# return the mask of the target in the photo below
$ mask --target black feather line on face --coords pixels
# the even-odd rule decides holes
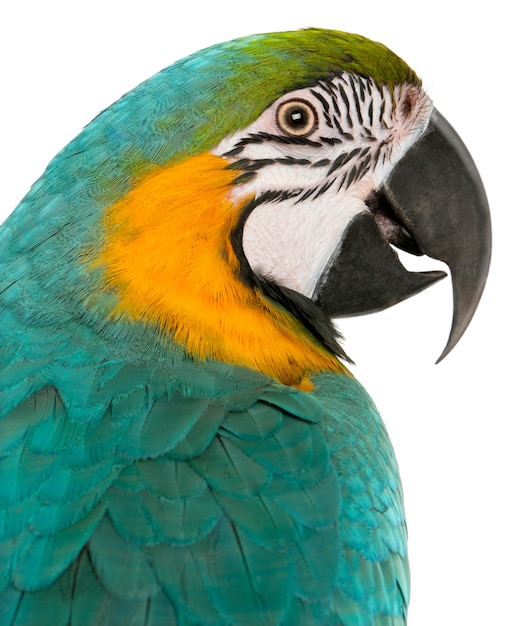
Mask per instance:
[[[253,271],[244,252],[242,243],[245,223],[252,211],[261,204],[268,202],[279,202],[298,195],[294,192],[282,191],[269,191],[250,201],[243,209],[239,221],[231,234],[231,244],[239,262],[239,278],[252,289],[257,289],[267,298],[283,308],[300,321],[307,331],[327,349],[340,358],[352,363],[338,342],[342,337],[335,327],[331,319],[316,303],[306,296],[291,289],[279,285],[268,277],[257,274]]]
[[[269,142],[278,143],[288,145],[301,145],[310,146],[316,148],[322,148],[323,145],[306,137],[294,136],[276,135],[264,132],[259,132],[250,135],[240,140],[237,145],[243,147],[249,144],[255,144]]]

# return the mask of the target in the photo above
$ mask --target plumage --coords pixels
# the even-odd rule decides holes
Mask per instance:
[[[373,293],[332,297],[325,287],[330,277],[348,273],[354,282],[362,268],[338,268],[350,223],[370,215],[381,246],[412,238],[414,223],[385,213],[383,200],[373,209],[373,199],[408,148],[420,141],[435,114],[415,72],[385,47],[355,35],[313,29],[248,37],[208,48],[168,67],[104,111],[58,154],[0,230],[0,624],[14,626],[34,624],[156,626],[293,625],[404,626],[409,596],[406,530],[398,469],[384,425],[368,395],[347,370],[329,310],[346,314],[383,306]],[[392,303],[420,290],[439,275],[410,278]],[[397,289],[401,279],[392,278],[386,289]],[[486,259],[475,273],[487,271]]]

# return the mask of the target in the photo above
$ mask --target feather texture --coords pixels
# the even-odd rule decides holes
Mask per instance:
[[[391,617],[402,624],[408,585],[404,525],[397,470],[384,429],[375,410],[358,383],[348,376],[325,374],[314,377],[314,393],[305,393],[232,366],[208,362],[202,376],[199,367],[186,359],[177,368],[174,386],[169,372],[155,365],[108,366],[97,369],[96,404],[105,408],[102,415],[71,412],[61,398],[73,393],[66,386],[71,374],[57,387],[44,386],[0,421],[0,438],[6,451],[0,465],[8,478],[2,481],[2,624],[22,625],[46,605],[50,623],[84,624],[85,606],[96,605],[90,623],[181,624],[292,624],[298,615],[312,623],[346,623],[348,612]]]

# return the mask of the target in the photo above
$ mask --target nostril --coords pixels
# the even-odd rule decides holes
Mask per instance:
[[[406,118],[408,118],[412,110],[413,106],[413,100],[410,94],[410,92],[407,92],[407,93],[403,100],[401,105],[401,109],[402,115]]]
[[[413,112],[420,109],[420,102],[424,95],[422,91],[416,87],[409,87],[405,92],[402,97],[401,101],[399,105],[400,111],[404,119],[408,119],[412,116]]]

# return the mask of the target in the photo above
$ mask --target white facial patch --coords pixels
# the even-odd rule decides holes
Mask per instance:
[[[236,184],[229,195],[236,202],[254,194],[258,204],[245,221],[242,243],[244,252],[252,271],[312,298],[319,279],[329,263],[353,217],[358,213],[368,210],[364,200],[380,186],[398,160],[423,132],[428,122],[432,106],[425,93],[416,86],[402,85],[395,88],[392,95],[388,87],[378,86],[370,80],[344,73],[329,82],[318,83],[315,87],[296,90],[278,99],[250,126],[224,139],[213,152],[229,160],[237,170],[237,177],[244,173],[243,181]],[[287,110],[287,103],[304,101],[303,113],[313,112],[317,119],[308,125],[312,132],[303,136],[280,121],[280,109]]]
[[[356,214],[366,209],[364,202],[358,198],[351,198],[346,202],[344,197],[336,195],[318,202],[308,199],[298,204],[289,202],[262,204],[253,211],[245,223],[243,235],[243,249],[253,272],[274,280],[278,284],[295,290],[311,298],[317,283],[332,254],[339,244],[347,225]]]

